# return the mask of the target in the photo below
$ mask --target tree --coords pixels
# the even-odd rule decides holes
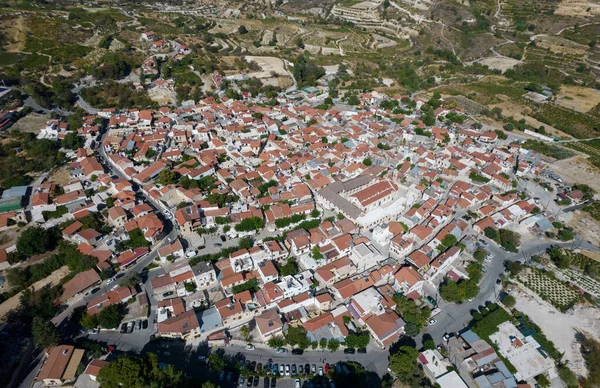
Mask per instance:
[[[436,346],[435,341],[431,338],[427,338],[423,343],[423,348],[426,350],[432,350],[436,348]]]
[[[307,339],[306,330],[301,326],[296,327],[290,326],[286,334],[286,342],[293,347],[294,346],[298,345],[301,349],[305,349],[309,347],[311,342]]]
[[[275,349],[284,346],[285,342],[285,340],[280,336],[272,336],[267,342],[268,346]]]
[[[372,165],[372,160],[368,158],[365,158],[362,162],[364,165],[368,167]]]
[[[484,231],[485,236],[490,239],[495,240],[498,238],[498,234],[497,230],[491,227],[486,227]]]
[[[503,298],[502,302],[504,305],[510,308],[514,307],[516,303],[516,299],[511,295],[508,295],[508,294]]]
[[[487,252],[486,250],[482,248],[478,248],[474,253],[473,256],[476,260],[481,261],[482,261],[486,258],[487,254]]]
[[[41,317],[37,316],[33,318],[32,327],[32,331],[34,343],[41,349],[45,349],[47,348],[56,346],[60,343],[61,337],[60,333],[56,327],[52,322],[47,321]]]
[[[332,352],[334,352],[338,350],[340,346],[340,342],[336,339],[331,339],[328,341],[327,348]]]
[[[248,31],[245,25],[240,25],[238,29],[239,34],[244,34],[248,33]]]
[[[101,327],[106,328],[115,328],[119,326],[123,317],[123,313],[120,304],[115,304],[106,307],[102,309],[98,315],[98,322]]]
[[[456,245],[456,244],[458,241],[456,237],[452,234],[448,233],[444,238],[442,241],[442,244],[446,247],[450,247]]]
[[[264,222],[262,218],[256,217],[250,217],[252,218],[247,218],[241,221],[239,224],[235,225],[235,230],[239,232],[248,232],[258,230],[263,228],[264,226]]]
[[[130,273],[128,276],[124,277],[120,280],[119,285],[125,287],[134,287],[138,284],[142,282],[141,281],[139,274],[135,273]]]
[[[83,329],[89,330],[94,329],[98,327],[98,319],[96,315],[90,315],[84,312],[79,322]]]
[[[279,269],[279,273],[281,277],[287,276],[290,275],[295,275],[299,273],[299,269],[297,263],[294,258],[289,258],[286,263],[286,264],[280,267]]]
[[[157,180],[157,183],[164,185],[174,184],[177,180],[177,178],[176,173],[166,168],[159,172]]]
[[[40,227],[31,227],[23,231],[17,241],[17,247],[18,251],[28,256],[44,253],[50,249],[54,248],[54,241],[51,230],[47,230]]]
[[[244,338],[247,342],[249,340],[250,330],[248,326],[249,325],[243,325],[240,329],[240,333]]]
[[[147,353],[144,358],[131,356],[122,356],[114,360],[100,370],[98,377],[102,387],[114,388],[127,387],[139,388],[146,387],[177,387],[182,385],[188,379],[182,372],[171,365],[161,366],[158,357],[152,353]]]
[[[223,370],[225,366],[225,362],[219,355],[215,353],[211,353],[208,358],[208,363],[210,367],[213,371],[219,371]]]
[[[315,245],[312,249],[312,258],[315,260],[321,260],[323,259],[323,255],[320,251],[318,246]]]
[[[418,354],[418,352],[415,348],[408,346],[403,346],[399,348],[397,353],[393,354],[390,358],[390,369],[394,374],[399,375],[403,375],[411,371],[415,365]]]
[[[346,337],[345,342],[345,346],[348,348],[356,348],[363,349],[367,347],[370,341],[370,335],[367,333],[360,333],[356,334],[350,334]]]
[[[249,249],[253,247],[253,243],[251,239],[244,237],[246,238],[241,238],[238,243],[238,249]]]
[[[546,388],[551,386],[551,383],[549,379],[548,379],[546,375],[541,374],[534,377],[538,385],[543,388]]]
[[[567,387],[568,388],[575,388],[579,387],[579,381],[575,373],[569,369],[566,365],[563,365],[558,368],[558,372],[560,379],[564,382]]]
[[[84,141],[83,137],[78,136],[77,132],[70,132],[65,135],[65,136],[61,143],[63,147],[68,149],[75,150],[82,147],[83,146],[85,141]]]
[[[329,341],[325,338],[323,338],[319,341],[319,345],[321,349],[323,349],[327,348],[327,343]]]

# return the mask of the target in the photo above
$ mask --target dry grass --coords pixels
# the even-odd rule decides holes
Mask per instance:
[[[586,113],[595,107],[600,103],[600,91],[591,88],[581,87],[579,86],[563,85],[557,95],[557,103],[562,106],[579,112]]]
[[[21,52],[25,49],[26,33],[28,30],[26,26],[25,19],[22,15],[16,18],[4,21],[0,26],[10,42],[10,43],[5,46],[6,51],[11,52]]]
[[[71,180],[69,173],[69,169],[67,166],[63,166],[56,169],[52,172],[49,178],[51,181],[55,183],[60,185],[64,185],[70,182]]]
[[[21,119],[14,124],[10,129],[22,132],[39,133],[40,129],[46,126],[46,122],[50,119],[47,115],[35,113],[30,113],[30,114]]]

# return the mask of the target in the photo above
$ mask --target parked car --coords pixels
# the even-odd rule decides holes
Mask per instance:
[[[248,376],[247,383],[247,387],[252,387],[253,383],[253,376]]]
[[[273,364],[272,372],[274,376],[275,375],[278,373],[278,364],[274,363],[276,364]]]
[[[367,352],[366,348],[359,348],[358,351],[359,354],[366,354]]]
[[[219,375],[219,379],[220,381],[224,380],[225,375],[225,371],[223,370],[222,370]]]
[[[311,370],[314,375],[316,372],[316,365],[314,364],[312,364]]]
[[[113,278],[109,278],[107,281],[106,285],[108,285],[114,282],[115,280],[114,276]]]
[[[271,388],[275,388],[276,386],[277,379],[273,378],[271,380]]]
[[[129,322],[127,325],[127,333],[132,333],[134,329],[134,322]]]
[[[345,348],[344,351],[345,354],[355,354],[355,349],[353,348]]]
[[[285,367],[285,375],[288,376],[290,375],[290,366],[288,363]]]
[[[121,326],[120,334],[121,332],[122,334],[127,332],[127,323],[123,323]]]
[[[95,328],[90,330],[89,331],[88,329],[87,334],[91,335],[95,335],[99,333],[101,331],[97,328]]]
[[[251,344],[247,344],[245,349],[248,350],[255,350],[255,346]]]
[[[277,349],[277,353],[286,353],[289,351],[286,349],[281,347]]]
[[[220,243],[214,243],[214,246],[218,247],[222,247],[222,244]]]
[[[430,326],[435,324],[438,322],[434,319],[430,319],[428,323]]]
[[[225,235],[221,235],[220,238],[222,242],[225,242],[226,240],[226,236]]]
[[[297,373],[297,369],[295,364],[292,364],[291,367],[291,373],[292,375],[296,375]]]
[[[265,377],[264,380],[264,385],[263,383],[264,388],[269,388],[269,382],[270,382],[268,377]]]
[[[262,363],[258,363],[256,367],[256,373],[261,373],[263,369],[263,367]]]
[[[259,384],[260,378],[259,376],[255,376],[254,378],[253,385],[255,387],[257,387]]]
[[[318,372],[319,376],[323,376],[323,367],[319,367],[319,368]]]
[[[255,371],[256,367],[256,361],[252,361],[249,366],[248,369],[251,371]]]
[[[302,364],[299,364],[298,369],[298,375],[304,375],[304,368]]]
[[[279,375],[283,376],[284,374],[285,369],[284,364],[280,364],[279,367]]]
[[[148,321],[146,318],[142,323],[142,327],[143,329],[147,329],[148,327]]]
[[[451,333],[445,333],[443,336],[443,338],[446,342],[450,340],[449,339],[455,334]]]
[[[141,330],[142,326],[142,322],[139,318],[136,322],[137,326],[137,330]]]
[[[292,348],[292,354],[297,355],[302,355],[304,351],[303,350],[298,348],[294,348],[293,350]]]
[[[300,379],[296,379],[295,382],[295,388],[301,388]]]
[[[227,374],[226,380],[227,382],[231,382],[233,377],[233,372],[231,371],[230,370]]]
[[[238,379],[238,384],[239,386],[243,386],[245,382],[245,380],[244,376],[240,376],[239,381]]]
[[[310,372],[310,364],[306,363],[308,364],[305,364],[304,371],[305,375],[308,375]]]
[[[172,291],[168,291],[170,292],[163,293],[162,297],[165,298],[166,298],[173,295],[175,293]]]
[[[326,363],[325,366],[325,374],[327,374],[329,370],[330,366],[329,363]]]

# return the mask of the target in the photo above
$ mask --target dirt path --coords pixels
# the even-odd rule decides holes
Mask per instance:
[[[36,291],[49,284],[53,286],[59,283],[61,279],[68,275],[70,271],[67,266],[63,266],[51,274],[47,277],[33,284],[32,286]],[[20,292],[0,305],[0,320],[10,311],[16,308],[20,305],[20,297],[23,292]]]

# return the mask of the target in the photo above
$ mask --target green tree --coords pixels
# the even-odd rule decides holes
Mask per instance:
[[[210,367],[212,370],[217,372],[223,370],[225,367],[225,362],[219,355],[215,353],[211,353],[208,358],[208,363]]]
[[[264,226],[264,222],[262,218],[256,217],[250,217],[252,218],[247,218],[241,221],[239,224],[235,225],[235,230],[239,232],[248,232],[258,230],[263,228]]]
[[[327,342],[329,341],[325,338],[323,338],[319,341],[319,345],[321,349],[325,349],[327,346]]]
[[[285,345],[285,340],[280,336],[272,336],[267,342],[268,346],[275,349],[278,348],[279,348]]]
[[[575,388],[579,387],[579,381],[576,374],[565,365],[563,365],[558,368],[558,372],[560,379],[564,382],[567,387],[568,388]]]
[[[123,317],[122,307],[118,304],[114,304],[106,307],[102,309],[98,315],[98,323],[101,327],[106,328],[117,328],[121,322]]]
[[[485,236],[490,239],[495,240],[498,238],[498,234],[497,230],[491,227],[486,227],[484,231]]]
[[[336,339],[331,339],[328,341],[327,348],[332,352],[334,352],[338,350],[340,346],[340,342]]]
[[[486,258],[487,254],[487,252],[486,250],[482,248],[478,248],[474,253],[473,256],[475,259],[481,262],[482,261]]]
[[[511,295],[508,295],[508,294],[503,298],[502,302],[504,305],[510,308],[514,307],[516,303],[516,299]]]
[[[84,145],[84,141],[83,137],[78,136],[77,132],[70,132],[65,135],[65,136],[63,140],[61,141],[61,145],[65,148],[73,150],[80,148]]]
[[[240,25],[238,29],[238,33],[240,34],[244,34],[248,33],[248,31],[246,27],[247,26],[241,25]]]
[[[33,340],[36,345],[41,349],[45,349],[51,347],[57,346],[61,340],[61,336],[59,331],[53,323],[46,320],[39,316],[35,316],[32,323],[32,328]]]
[[[47,230],[40,227],[29,227],[22,232],[17,241],[17,247],[18,251],[28,256],[45,253],[47,251],[55,247],[55,239],[52,233],[52,230]]]
[[[299,273],[299,268],[295,259],[290,257],[287,261],[285,265],[279,267],[279,275],[282,277],[290,275],[295,275]]]
[[[166,168],[159,172],[157,180],[157,183],[164,185],[174,184],[177,180],[177,178],[176,173]]]
[[[243,325],[240,329],[240,334],[244,337],[245,341],[248,341],[249,339],[250,334],[250,330],[248,326],[249,325]]]
[[[84,312],[79,322],[83,329],[89,330],[94,329],[98,327],[98,319],[96,315],[90,315]]]
[[[301,326],[295,327],[290,326],[286,334],[286,342],[293,347],[293,346],[297,346],[296,345],[302,349],[306,349],[310,346],[310,342],[307,337],[305,328]]]
[[[315,260],[321,260],[323,259],[323,255],[320,251],[318,246],[315,245],[312,249],[312,258]]]
[[[372,166],[372,164],[373,164],[371,159],[367,158],[365,158],[362,162],[365,166],[370,167],[368,166]]]
[[[415,348],[408,346],[401,346],[395,354],[391,355],[390,360],[390,369],[394,374],[399,375],[403,375],[411,371],[415,365],[418,354],[418,352]]]
[[[119,284],[120,286],[127,287],[134,287],[138,284],[141,283],[141,279],[138,273],[130,273],[129,275],[124,277],[120,279]]]
[[[445,247],[450,247],[456,245],[458,241],[456,237],[452,234],[449,233],[443,238],[442,243]]]
[[[430,338],[429,338],[423,342],[423,348],[426,350],[432,350],[436,348],[436,345],[434,340]]]
[[[253,243],[252,240],[246,237],[245,238],[241,238],[238,243],[238,249],[249,249],[253,247]]]

